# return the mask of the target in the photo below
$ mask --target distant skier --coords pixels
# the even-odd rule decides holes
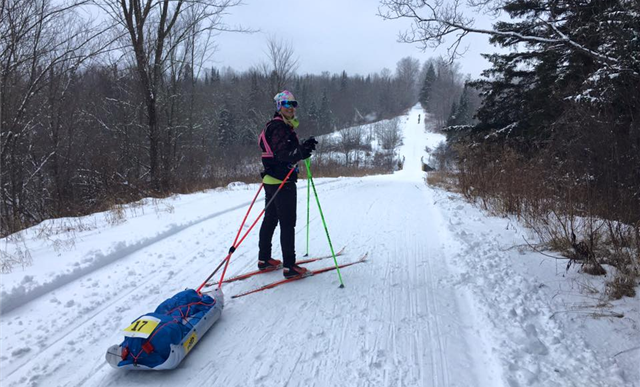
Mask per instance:
[[[421,116],[419,113],[418,118],[418,125],[420,122]]]
[[[303,267],[296,265],[295,242],[295,231],[297,204],[297,194],[296,185],[298,170],[296,163],[309,157],[316,147],[317,141],[312,137],[300,143],[295,130],[299,124],[295,114],[298,104],[291,92],[284,90],[273,97],[276,104],[276,112],[273,118],[267,125],[260,135],[259,144],[262,149],[262,161],[264,168],[262,174],[265,192],[265,203],[269,203],[276,193],[279,186],[287,175],[290,169],[294,170],[287,181],[277,194],[273,202],[266,209],[259,235],[259,256],[258,269],[263,270],[276,269],[282,262],[284,269],[283,273],[286,278],[308,275],[308,270]],[[272,259],[272,237],[279,222],[280,226],[280,239],[283,261]]]

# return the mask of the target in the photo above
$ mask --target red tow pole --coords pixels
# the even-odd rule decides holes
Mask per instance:
[[[232,255],[248,235],[255,226],[266,210],[266,209],[273,201],[278,193],[287,181],[291,174],[295,168],[291,168],[285,178],[279,186],[274,195],[257,217],[250,227],[239,241],[237,240],[240,235],[243,227],[254,204],[264,184],[261,185],[248,210],[239,229],[233,244],[225,258],[220,263],[217,267],[197,289],[198,294],[201,294],[201,290],[215,274],[224,263],[225,265],[218,286],[219,290],[221,287]]]
[[[216,268],[198,288],[196,291],[199,295],[201,290],[213,276],[220,268],[225,261],[229,259],[231,255],[235,250],[237,241],[242,229],[255,202],[264,185],[262,183],[253,199],[249,208],[244,218],[236,236],[233,244],[229,251],[228,255],[226,256]],[[225,269],[226,271],[226,266]]]

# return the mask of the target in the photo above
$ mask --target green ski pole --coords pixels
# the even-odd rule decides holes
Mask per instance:
[[[327,226],[320,203],[315,186],[310,168],[310,159],[305,159],[304,161],[307,169],[308,179],[311,183],[312,189],[313,187],[314,195],[316,200],[323,224],[328,240],[338,275],[340,283],[340,288],[344,288],[344,285],[339,266],[336,257]]]
[[[306,255],[304,256],[309,256],[309,234],[310,212],[310,176],[308,172],[307,174],[307,218],[306,239]],[[307,169],[309,172],[310,158],[309,158],[305,160],[305,164],[307,165]]]

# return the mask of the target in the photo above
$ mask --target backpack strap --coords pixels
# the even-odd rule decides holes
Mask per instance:
[[[266,139],[266,131],[270,123],[274,121],[275,120],[283,121],[283,120],[280,116],[276,117],[272,120],[267,123],[265,127],[262,131],[259,136],[258,144],[264,150],[262,154],[262,158],[273,158],[274,154]]]

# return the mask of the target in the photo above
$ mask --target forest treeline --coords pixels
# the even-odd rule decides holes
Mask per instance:
[[[297,57],[290,45],[276,37],[268,38],[262,56],[250,70],[211,67],[216,32],[243,33],[249,30],[226,28],[221,15],[240,2],[225,0],[188,1],[52,0],[6,0],[0,4],[0,162],[0,235],[7,235],[46,219],[86,214],[149,196],[160,196],[214,187],[236,180],[256,181],[259,164],[257,136],[274,112],[273,96],[282,89],[292,90],[299,102],[300,136],[321,135],[342,128],[397,116],[415,103],[426,67],[414,58],[401,58],[396,69],[365,75],[343,73],[297,74]],[[102,16],[100,22],[89,22],[84,15],[88,7]],[[348,163],[350,150],[340,147]],[[459,83],[451,92],[459,93]],[[439,60],[441,68],[450,66]]]

